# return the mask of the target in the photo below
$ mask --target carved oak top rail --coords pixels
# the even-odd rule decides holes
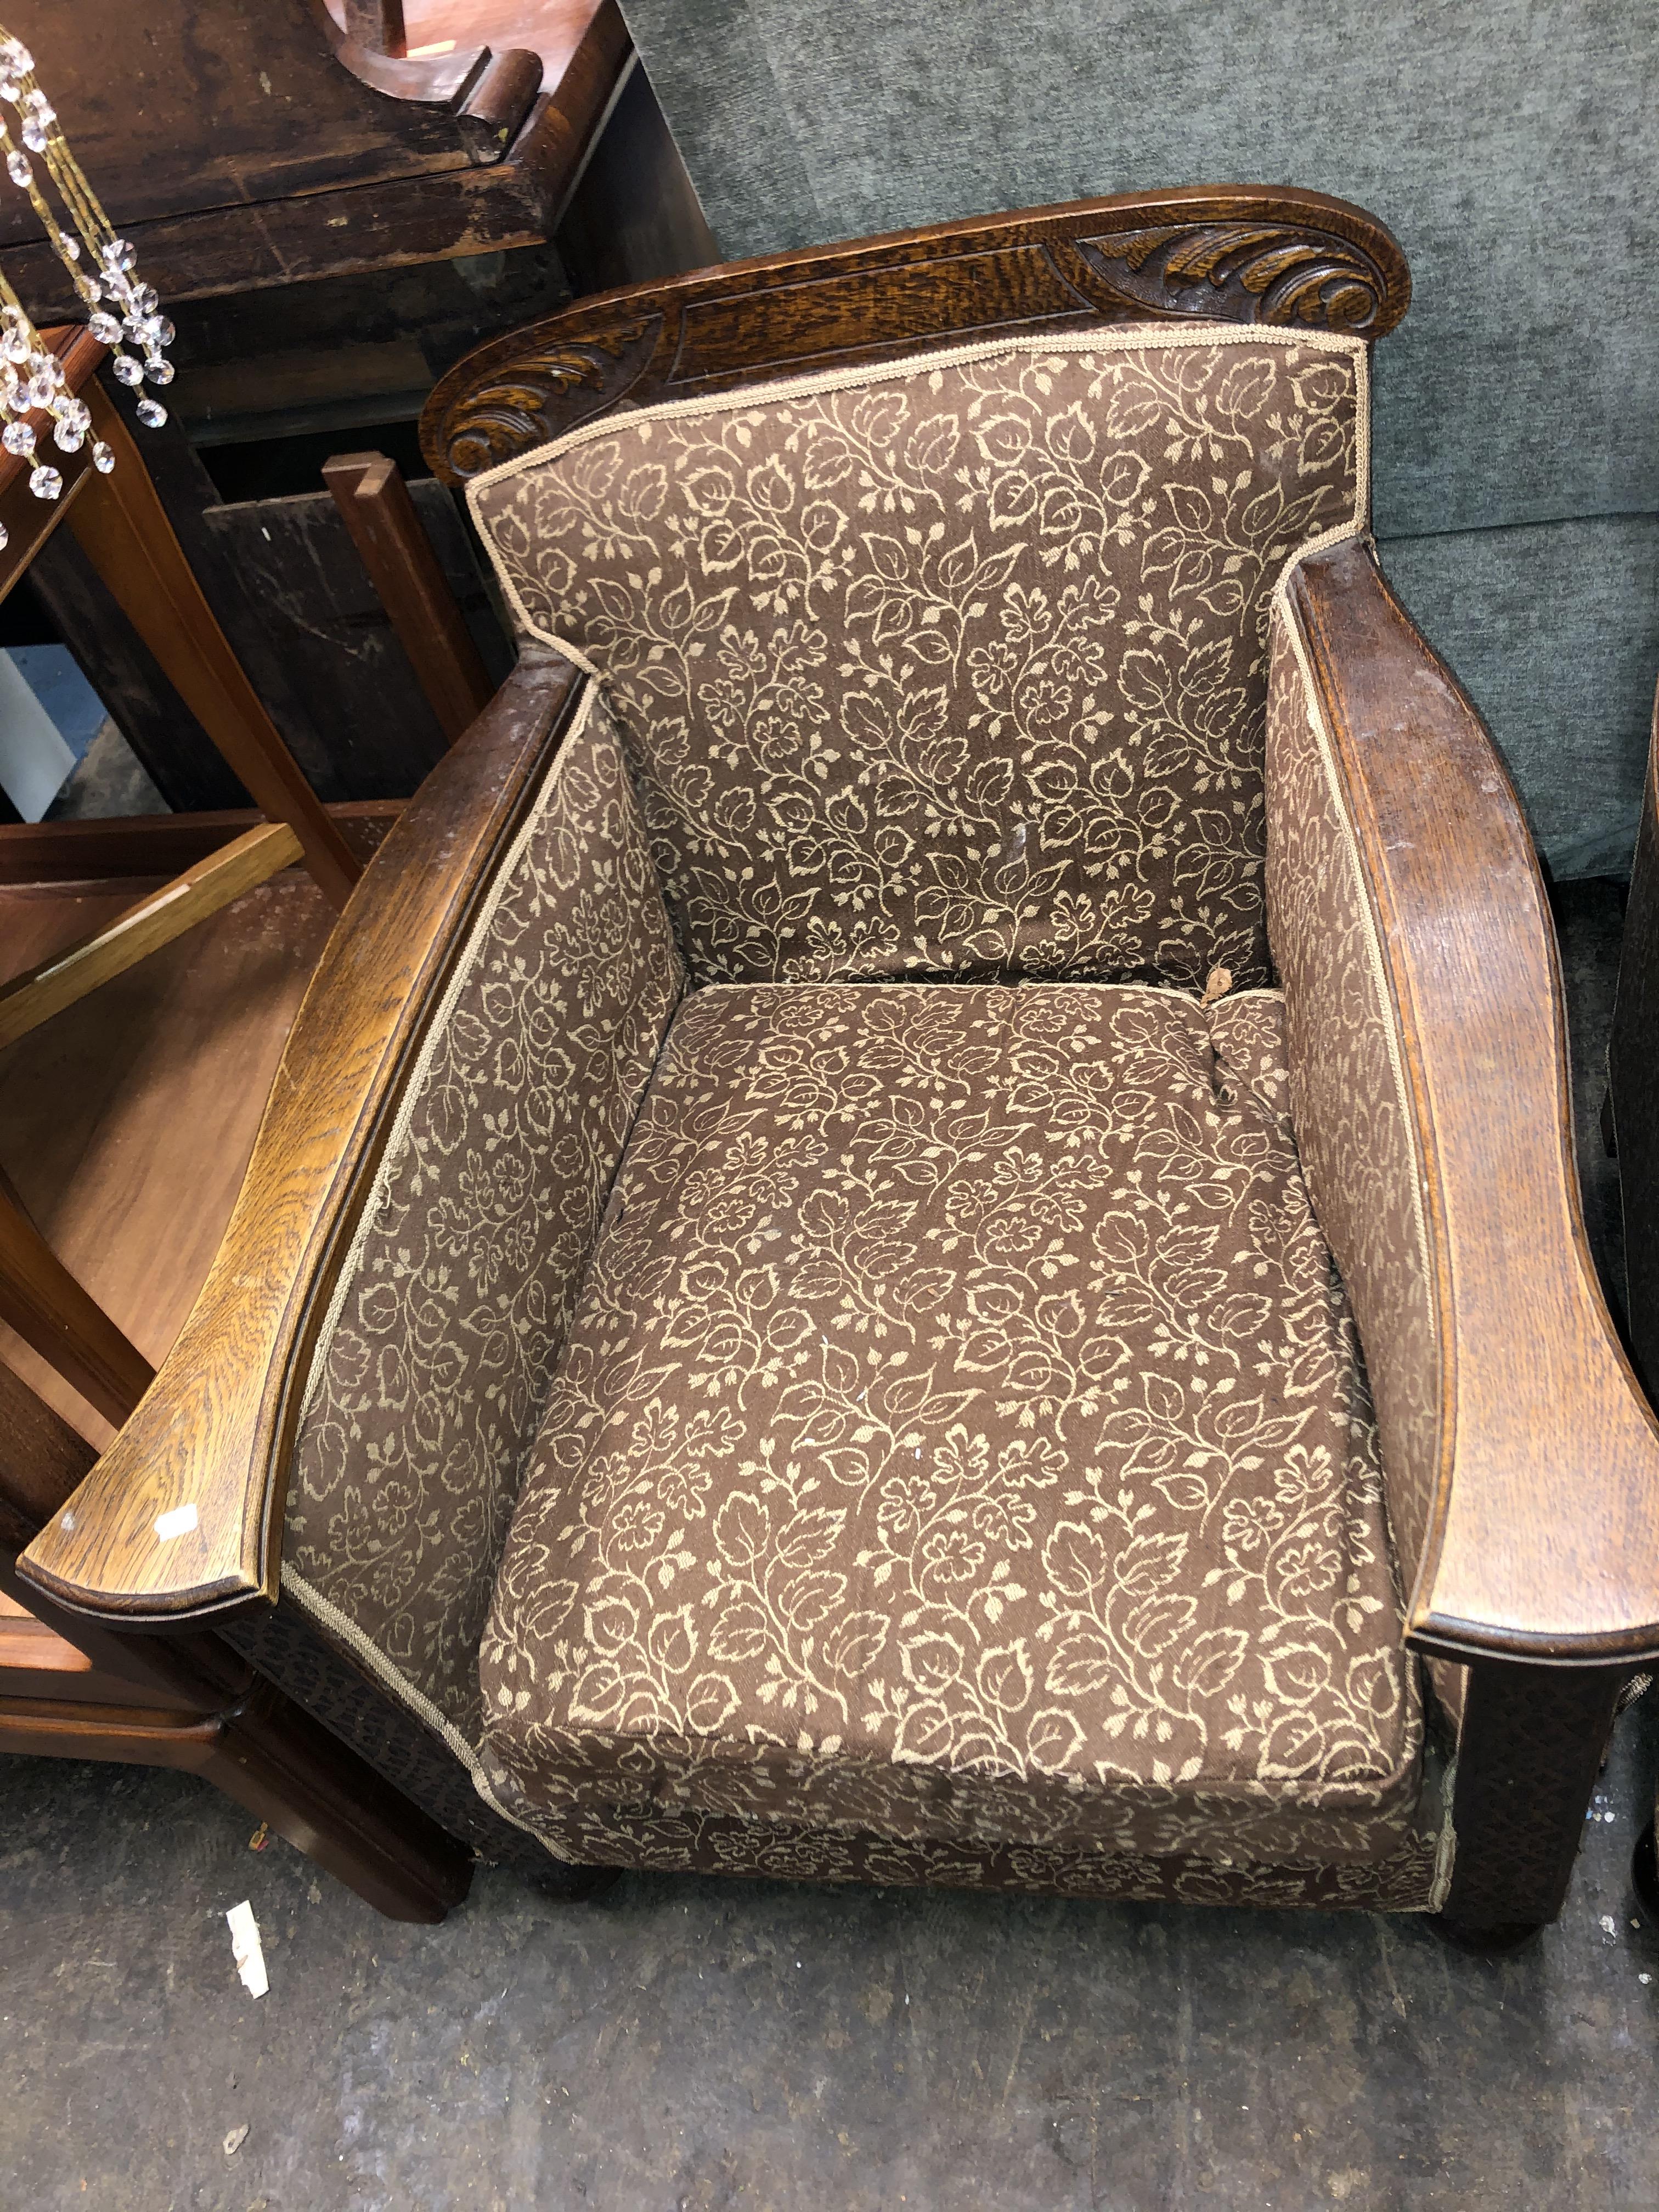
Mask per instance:
[[[1235,185],[1133,194],[950,223],[838,246],[797,250],[600,295],[477,348],[441,380],[423,411],[421,441],[436,476],[455,486],[614,407],[683,398],[793,372],[890,358],[943,342],[1148,319],[1298,325],[1376,339],[1398,325],[1410,303],[1410,275],[1403,252],[1385,226],[1358,207],[1322,193]]]

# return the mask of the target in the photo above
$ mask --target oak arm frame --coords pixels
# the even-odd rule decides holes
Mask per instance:
[[[1602,1296],[1584,1231],[1575,1160],[1566,1030],[1554,932],[1534,850],[1510,782],[1475,708],[1410,623],[1364,541],[1350,540],[1307,560],[1291,580],[1288,611],[1300,635],[1343,786],[1389,986],[1415,1129],[1437,1315],[1439,1443],[1433,1507],[1407,1627],[1413,1648],[1453,1662],[1532,1662],[1527,1672],[1626,1669],[1659,1656],[1659,1426],[1638,1387]]]
[[[231,1221],[198,1298],[155,1380],[111,1446],[18,1559],[20,1579],[70,1615],[128,1631],[193,1629],[276,1601],[289,1464],[311,1357],[394,1119],[395,1104],[501,861],[570,724],[586,678],[561,654],[528,645],[510,679],[402,812],[333,932],[295,1018]]]

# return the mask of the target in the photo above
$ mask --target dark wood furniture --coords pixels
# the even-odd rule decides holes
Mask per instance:
[[[1494,1943],[1528,1930],[1559,1911],[1620,1685],[1659,1654],[1659,1432],[1636,1388],[1588,1260],[1572,1160],[1562,999],[1552,928],[1534,854],[1510,785],[1475,711],[1413,630],[1363,542],[1310,557],[1294,585],[1294,607],[1357,830],[1371,927],[1397,1023],[1420,1158],[1436,1300],[1437,1469],[1427,1554],[1406,1623],[1412,1649],[1469,1672],[1456,1772],[1456,1866],[1445,1916],[1454,1931]],[[280,1650],[282,1523],[297,1385],[386,1139],[391,1106],[523,797],[569,709],[570,665],[536,648],[402,817],[337,928],[289,1041],[288,1060],[216,1267],[158,1379],[110,1449],[30,1543],[20,1572],[77,1639],[140,1629],[162,1650],[237,1628]],[[1381,337],[1407,309],[1409,274],[1388,232],[1346,204],[1277,189],[1215,187],[1085,203],[771,258],[600,296],[479,349],[439,385],[422,432],[434,471],[453,485],[614,408],[738,387],[794,370],[896,358],[945,341],[1150,319],[1266,322]],[[155,1520],[189,1501],[199,1517],[189,1545],[157,1545]]]
[[[118,230],[132,240],[147,278],[171,304],[544,242],[632,52],[615,0],[599,0],[574,12],[553,75],[538,52],[465,43],[421,58],[377,49],[374,38],[400,43],[401,8],[356,15],[343,29],[319,0],[236,0],[206,9],[181,0],[157,0],[138,24],[121,0],[83,0],[72,9],[28,0],[9,20],[28,46],[80,160]],[[75,304],[26,199],[18,195],[0,210],[0,267],[38,320]]]

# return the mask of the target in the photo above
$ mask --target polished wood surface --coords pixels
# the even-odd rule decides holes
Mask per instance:
[[[438,383],[422,417],[422,450],[439,478],[457,484],[620,404],[688,398],[767,377],[891,358],[941,343],[1138,320],[1220,319],[1340,330],[1376,340],[1401,321],[1410,299],[1406,258],[1387,228],[1359,208],[1319,193],[1242,185],[1121,195],[733,263],[601,295],[477,348]]]
[[[247,894],[0,1054],[0,1159],[56,1255],[152,1364],[166,1352],[203,1282],[230,1212],[287,1034],[334,916],[310,879],[290,871]],[[0,887],[0,975],[48,958],[129,907],[145,879],[124,877],[102,884]],[[0,1352],[49,1406],[100,1448],[113,1428],[9,1331],[0,1332]]]
[[[1434,1518],[1408,1620],[1411,1641],[1420,1650],[1457,1660],[1500,1656],[1595,1664],[1659,1657],[1659,1430],[1637,1386],[1605,1304],[1584,1234],[1574,1154],[1565,1016],[1553,929],[1534,851],[1508,777],[1474,708],[1411,625],[1364,543],[1348,542],[1303,563],[1291,590],[1346,787],[1405,1043],[1437,1282],[1442,1352],[1440,1465]]]
[[[285,822],[258,824],[126,908],[116,918],[73,945],[29,968],[0,988],[0,1049],[138,963],[301,858],[300,840]]]
[[[69,1504],[28,1548],[19,1570],[30,1584],[82,1615],[118,1623],[204,1618],[276,1594],[281,1522],[299,1386],[390,1127],[392,1102],[427,1030],[470,921],[563,732],[584,680],[560,655],[532,648],[476,726],[422,787],[374,860],[319,963],[286,1048],[245,1184],[204,1285],[149,1395]],[[157,1535],[158,1519],[193,1506],[195,1525],[176,1536]]]
[[[381,453],[337,454],[325,463],[322,474],[424,692],[451,745],[464,734],[495,690],[470,635],[459,604],[446,577],[396,465]]]

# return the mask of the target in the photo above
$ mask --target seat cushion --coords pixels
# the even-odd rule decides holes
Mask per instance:
[[[1005,338],[610,415],[475,482],[469,496],[509,599],[533,635],[572,642],[599,668],[624,732],[668,900],[694,981],[834,980],[936,975],[1150,977],[1198,986],[1214,963],[1249,981],[1267,981],[1261,877],[1267,606],[1285,563],[1301,545],[1366,514],[1366,349],[1360,340],[1304,329],[1139,326]]]
[[[512,1524],[481,1657],[487,1750],[532,1819],[589,1804],[732,1814],[880,1836],[1319,1864],[1370,1860],[1401,1847],[1419,1788],[1420,1697],[1402,1644],[1370,1406],[1347,1304],[1309,1206],[1286,1117],[1281,998],[1254,991],[1212,1005],[1156,988],[1064,984],[714,987],[693,994],[678,1013],[620,1172]]]

